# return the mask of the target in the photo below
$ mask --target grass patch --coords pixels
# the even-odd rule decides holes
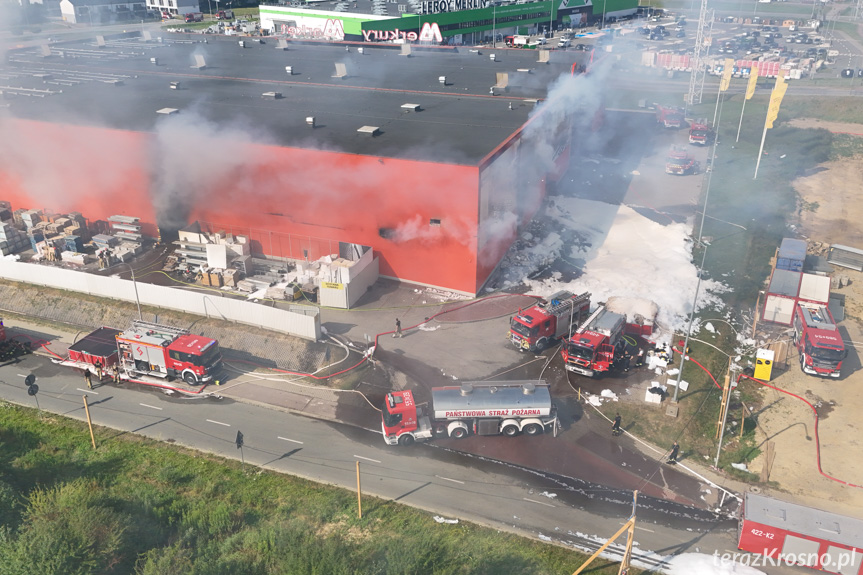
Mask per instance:
[[[98,451],[90,448],[86,424],[51,415],[40,421],[33,410],[0,402],[0,573],[135,573],[142,575],[171,573],[292,574],[406,574],[535,574],[571,572],[586,558],[581,553],[462,522],[457,525],[438,525],[428,513],[370,497],[363,499],[364,519],[356,518],[354,492],[265,471],[244,475],[239,463],[142,438],[97,428]],[[617,574],[618,566],[602,560],[590,573]]]

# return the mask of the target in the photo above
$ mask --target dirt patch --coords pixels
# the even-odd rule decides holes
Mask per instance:
[[[860,224],[863,219],[863,203],[859,200],[863,189],[863,155],[822,164],[817,173],[798,179],[794,182],[794,187],[800,197],[798,213],[798,224],[803,234],[810,239],[827,243],[837,243],[854,247],[863,247],[863,228]]]
[[[863,136],[863,124],[829,121],[812,118],[796,118],[789,121],[788,124],[798,128],[825,129],[833,133],[855,135]]]

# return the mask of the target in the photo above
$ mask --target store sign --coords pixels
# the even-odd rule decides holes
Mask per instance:
[[[297,26],[291,26],[284,24],[280,25],[281,33],[288,36],[306,38],[324,38],[342,40],[344,39],[343,21],[335,19],[329,19],[321,26],[309,26],[304,24]]]
[[[421,3],[421,13],[425,14],[429,14],[477,9],[484,8],[486,4],[485,0],[426,0]]]
[[[373,30],[362,30],[365,41],[393,41],[400,40],[412,42],[419,41],[442,42],[442,35],[437,23],[425,23],[419,33],[412,31],[402,31],[398,29],[389,31]]]

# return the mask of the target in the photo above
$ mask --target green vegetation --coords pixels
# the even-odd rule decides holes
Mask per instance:
[[[437,524],[428,513],[370,497],[363,497],[363,519],[356,517],[356,495],[351,492],[265,471],[242,473],[239,463],[112,431],[97,429],[98,450],[91,449],[86,424],[53,416],[41,421],[33,410],[0,403],[0,575],[48,575],[123,574],[154,575],[316,574],[553,574],[573,572],[585,557],[566,549],[462,522],[457,525]],[[602,561],[590,573],[617,574],[618,566]]]

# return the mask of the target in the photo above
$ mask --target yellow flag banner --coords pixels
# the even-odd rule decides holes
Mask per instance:
[[[734,60],[727,57],[724,62],[723,74],[722,74],[720,86],[720,92],[724,92],[729,88],[732,75],[733,74]]]
[[[781,75],[777,77],[775,86],[771,95],[768,110],[765,127],[772,130],[774,121],[777,119],[781,103],[787,89],[788,85],[785,81],[783,76]]]
[[[747,100],[751,99],[754,95],[758,78],[758,70],[757,66],[752,66],[750,71],[749,80],[747,87],[745,98]]]

